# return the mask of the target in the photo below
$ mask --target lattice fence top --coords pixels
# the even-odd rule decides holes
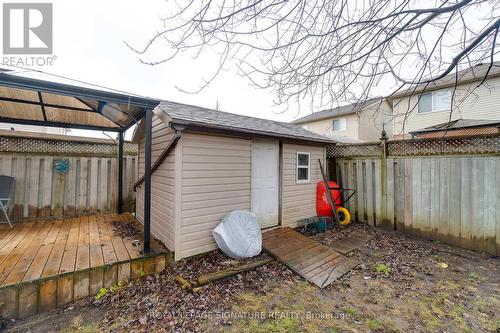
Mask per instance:
[[[20,153],[29,154],[80,155],[85,156],[89,155],[94,156],[116,156],[118,153],[118,145],[110,143],[100,143],[61,140],[43,139],[20,137],[0,136],[0,153]],[[138,150],[137,145],[129,143],[124,143],[124,154],[131,155],[136,155]]]
[[[367,144],[344,144],[340,145],[328,146],[326,150],[327,157],[356,157],[360,156],[373,157],[379,157],[381,153],[380,143],[371,143]]]
[[[418,140],[407,140],[388,142],[388,155],[397,156],[414,156],[437,155],[449,155],[472,154],[479,154],[500,153],[500,136],[479,136],[475,137],[426,139]]]
[[[459,155],[482,154],[500,154],[500,136],[496,135],[494,136],[482,136],[455,138],[442,138],[422,139],[400,140],[387,142],[387,152],[388,156],[421,156],[444,155]],[[339,158],[360,157],[380,157],[382,153],[382,143],[368,143],[366,144],[345,144],[327,147],[327,157]]]

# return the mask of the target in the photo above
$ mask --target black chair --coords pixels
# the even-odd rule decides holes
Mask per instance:
[[[7,222],[10,226],[11,228],[13,227],[9,217],[8,210],[8,206],[9,202],[12,198],[12,194],[15,180],[13,177],[2,175],[0,175],[0,209],[4,214],[7,220]]]

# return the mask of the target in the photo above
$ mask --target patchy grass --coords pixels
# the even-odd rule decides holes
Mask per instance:
[[[373,266],[373,271],[377,273],[384,273],[387,277],[391,271],[391,270],[386,264],[380,263],[378,263]]]
[[[209,285],[195,292],[184,291],[172,280],[178,275],[190,278],[227,267],[232,262],[216,251],[203,256],[184,260],[161,273],[143,278],[139,281],[111,287],[96,300],[92,297],[74,310],[58,314],[44,324],[36,323],[29,327],[32,332],[111,332],[134,331],[162,332],[166,331],[251,332],[441,332],[498,332],[500,327],[500,259],[481,254],[415,239],[363,225],[354,224],[346,228],[331,230],[311,237],[327,246],[359,229],[372,234],[374,238],[360,249],[352,251],[348,256],[359,261],[359,266],[324,289],[319,289],[287,269],[284,265],[275,262],[226,280]],[[223,311],[237,316],[222,319],[215,316],[198,319],[166,316],[158,321],[150,316],[152,310],[167,313],[177,311],[197,313]],[[70,317],[73,313],[84,319],[73,322]],[[449,264],[446,269],[440,267],[439,263]]]

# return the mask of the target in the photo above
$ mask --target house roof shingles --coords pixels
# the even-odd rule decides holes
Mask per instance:
[[[327,137],[314,133],[292,124],[241,115],[190,105],[166,101],[162,101],[158,107],[169,116],[174,124],[193,126],[245,133],[265,136],[286,138],[290,139],[331,144],[336,142]]]
[[[454,130],[466,128],[479,127],[496,127],[500,126],[500,120],[495,120],[473,119],[459,119],[448,122],[439,124],[424,128],[410,132],[412,134],[438,131],[449,130]]]
[[[393,94],[387,98],[391,100],[424,92],[428,92],[443,88],[452,87],[457,83],[460,84],[464,84],[477,81],[481,81],[485,77],[487,72],[488,72],[488,78],[500,77],[500,61],[493,62],[489,71],[488,70],[490,63],[476,65],[462,70],[457,73],[453,72],[440,79],[428,84],[419,84],[402,91]]]

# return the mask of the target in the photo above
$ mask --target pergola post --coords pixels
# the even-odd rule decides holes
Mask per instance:
[[[117,210],[119,214],[123,214],[123,185],[124,183],[123,174],[124,142],[124,134],[123,132],[119,132],[119,136],[118,141],[119,139],[118,150],[118,205]]]
[[[149,253],[150,249],[150,224],[151,202],[151,161],[152,139],[152,109],[146,109],[145,114],[145,146],[144,150],[145,158],[144,185],[144,246],[143,253],[145,254]]]

